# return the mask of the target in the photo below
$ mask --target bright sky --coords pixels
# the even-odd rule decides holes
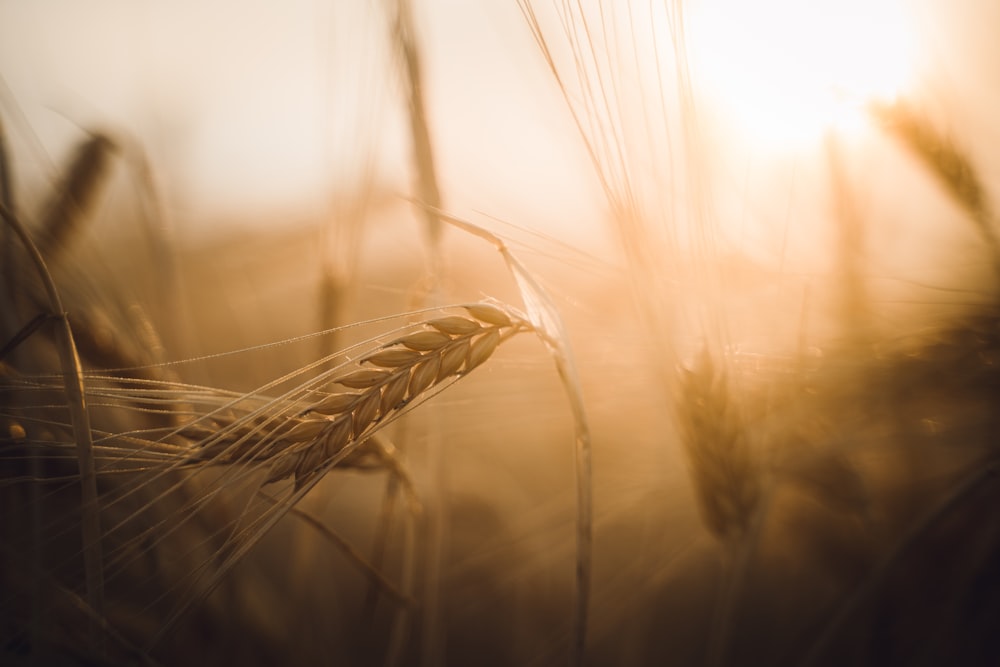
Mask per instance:
[[[106,127],[137,137],[149,150],[182,216],[237,217],[245,211],[324,210],[332,191],[356,186],[365,155],[376,161],[382,183],[395,192],[407,188],[407,127],[379,44],[388,30],[378,2],[295,0],[286,3],[180,0],[169,3],[136,3],[123,0],[0,3],[0,70],[12,94],[0,90],[0,109],[27,173],[43,155],[30,147],[32,131],[54,157],[81,134],[76,125]],[[817,150],[830,126],[848,134],[864,102],[905,94],[932,64],[939,67],[940,113],[953,115],[959,127],[989,127],[1000,95],[982,82],[1000,80],[1000,60],[993,31],[1000,22],[1000,4],[977,0],[816,0],[808,3],[789,0],[689,0],[685,5],[691,63],[704,111],[724,125],[721,132],[742,136],[759,156]],[[538,221],[595,218],[602,202],[576,134],[514,1],[417,0],[434,137],[448,204],[461,212],[476,209],[530,226]],[[659,40],[668,40],[667,27],[661,24]],[[983,98],[969,104],[970,90]]]
[[[282,3],[184,0],[161,5],[110,0],[81,3],[50,0],[0,6],[0,71],[13,94],[0,97],[9,133],[30,146],[33,132],[56,157],[81,135],[78,127],[105,127],[139,137],[163,174],[182,216],[235,217],[247,211],[323,210],[332,191],[352,189],[364,178],[359,167],[368,159],[376,163],[381,186],[399,192],[408,186],[409,141],[394,76],[386,61],[387,22],[379,3],[303,0]],[[476,207],[501,216],[524,215],[526,208],[507,205],[519,192],[541,216],[584,211],[584,204],[565,206],[586,176],[563,109],[514,3],[471,3],[437,0],[419,4],[429,108],[437,131],[434,140],[445,184],[449,205]],[[26,161],[43,161],[38,150],[29,150]],[[22,112],[28,122],[14,122]]]
[[[731,120],[758,143],[784,145],[813,143],[830,127],[847,133],[863,121],[864,107],[874,100],[890,103],[917,83],[920,66],[915,19],[901,0],[760,0],[753,2],[701,0],[689,14],[690,26],[688,36],[695,79],[709,96],[725,107]]]

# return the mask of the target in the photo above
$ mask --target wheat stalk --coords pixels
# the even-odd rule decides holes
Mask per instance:
[[[0,214],[24,246],[41,279],[48,298],[51,314],[58,318],[57,347],[78,462],[81,487],[82,537],[87,596],[88,603],[99,618],[104,612],[104,587],[102,565],[101,529],[90,417],[86,402],[82,368],[68,317],[53,279],[37,246],[20,221],[4,207],[0,207]],[[102,653],[101,640],[96,628],[91,627],[91,640],[97,652]]]
[[[502,257],[522,297],[530,327],[548,349],[561,380],[574,421],[574,452],[577,499],[576,598],[574,605],[569,665],[583,665],[589,618],[589,607],[591,583],[591,556],[593,536],[592,467],[592,438],[579,374],[563,320],[550,295],[537,279],[509,249],[503,239],[488,230],[439,210],[436,214],[446,223],[493,245]]]
[[[438,176],[424,90],[425,84],[417,26],[409,0],[393,0],[386,3],[390,11],[391,32],[407,105],[416,193],[425,205],[419,211],[424,221],[424,240],[428,251],[425,275],[418,289],[416,304],[427,300],[432,305],[440,305],[440,283],[444,266],[442,251],[442,222],[436,213],[444,204]],[[429,509],[427,526],[422,659],[428,663],[441,662],[444,642],[442,595],[442,571],[448,534],[448,487],[446,469],[446,447],[439,436],[432,433],[428,445],[428,458],[431,494],[428,498]],[[397,664],[392,660],[387,665]]]

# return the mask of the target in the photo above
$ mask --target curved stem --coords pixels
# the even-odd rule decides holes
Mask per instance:
[[[38,248],[22,224],[6,207],[0,206],[0,214],[21,241],[37,269],[48,298],[50,307],[59,320],[56,330],[56,340],[75,443],[81,482],[81,526],[87,600],[97,618],[103,618],[104,604],[101,533],[95,465],[89,414],[86,404],[81,363],[75,344],[71,328],[53,279]],[[100,624],[92,623],[90,631],[93,648],[102,654]]]

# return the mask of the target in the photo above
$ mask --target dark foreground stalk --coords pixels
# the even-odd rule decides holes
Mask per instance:
[[[81,483],[81,526],[87,600],[94,614],[90,629],[92,649],[99,655],[103,654],[103,635],[98,620],[104,618],[104,595],[101,532],[94,457],[89,414],[86,404],[81,364],[68,318],[51,275],[37,247],[26,230],[16,217],[4,207],[0,207],[3,219],[11,228],[25,247],[41,278],[53,314],[57,315],[56,340],[75,443]]]

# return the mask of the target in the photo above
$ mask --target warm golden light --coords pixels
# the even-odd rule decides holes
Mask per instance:
[[[688,39],[694,76],[700,91],[723,107],[722,113],[754,141],[764,142],[775,147],[815,142],[830,127],[847,130],[861,121],[863,106],[875,100],[890,101],[905,89],[914,76],[913,33],[902,5],[896,0],[819,0],[807,3],[790,0],[765,0],[750,3],[726,0],[707,0],[691,7]]]

